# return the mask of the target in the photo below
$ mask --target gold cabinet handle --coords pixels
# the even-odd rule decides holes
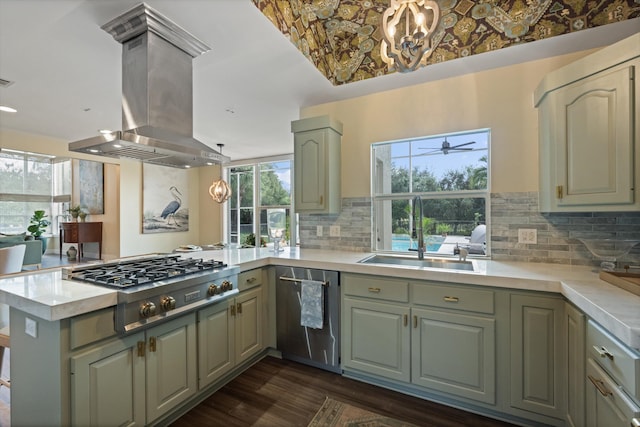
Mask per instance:
[[[450,296],[444,296],[443,299],[446,302],[455,302],[455,303],[459,302],[459,298],[458,297]]]
[[[405,328],[408,324],[408,315],[406,314],[403,315],[404,324]]]
[[[598,353],[601,358],[609,358],[610,360],[614,360],[614,355],[610,352],[603,346],[599,347],[597,346],[593,346],[594,350]]]
[[[369,292],[374,293],[380,293],[381,289],[379,288],[369,287],[368,290]]]
[[[417,315],[414,315],[413,318],[413,327],[416,328],[417,328],[418,324],[418,320]]]
[[[236,308],[235,304],[232,304],[230,307],[230,314],[231,316],[235,316],[236,314]]]
[[[589,379],[599,392],[605,397],[614,394],[609,390],[608,390],[602,381],[602,380],[597,379],[590,375],[587,375]]]
[[[150,337],[149,340],[149,346],[150,352],[155,352],[156,350],[157,343],[156,342],[156,337]]]
[[[137,344],[137,353],[138,357],[144,357],[145,355],[145,342],[143,341],[138,341]]]
[[[242,312],[242,305],[241,303],[237,303],[237,314],[241,314]]]
[[[320,205],[324,204],[323,203],[323,197],[321,194],[320,199]]]
[[[257,279],[256,277],[251,277],[247,279],[246,278],[246,283],[250,284],[254,283]]]
[[[558,185],[557,187],[556,185],[556,196],[558,199],[562,199],[563,197],[563,187],[562,185]]]

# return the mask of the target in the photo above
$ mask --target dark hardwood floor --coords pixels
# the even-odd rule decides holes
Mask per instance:
[[[342,377],[336,374],[290,361],[267,357],[249,369],[199,405],[173,423],[171,427],[212,426],[238,427],[245,426],[307,426],[321,406],[327,396],[371,411],[424,427],[505,427],[511,424],[483,417]]]

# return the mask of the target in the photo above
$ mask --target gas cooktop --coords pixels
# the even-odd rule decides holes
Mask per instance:
[[[163,255],[136,259],[128,261],[122,261],[72,268],[63,268],[63,278],[77,280],[121,289],[171,279],[185,277],[199,273],[208,272],[227,267],[225,263],[211,259],[207,260],[200,258],[183,258],[179,255]]]

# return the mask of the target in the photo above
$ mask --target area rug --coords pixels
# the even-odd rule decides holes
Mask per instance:
[[[327,397],[322,406],[307,427],[418,427],[412,424],[399,421],[373,412],[358,408],[342,402]]]

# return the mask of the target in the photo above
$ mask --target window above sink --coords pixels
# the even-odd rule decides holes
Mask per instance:
[[[489,256],[487,222],[490,194],[490,129],[477,130],[382,142],[372,144],[372,180],[373,226],[372,232],[373,250],[405,254],[409,251],[417,249],[418,236],[416,231],[422,228],[424,235],[425,254],[429,255],[453,257],[462,248],[472,256]],[[414,217],[414,209],[419,212],[414,201],[415,196],[420,196],[423,220],[420,228],[418,216]]]

